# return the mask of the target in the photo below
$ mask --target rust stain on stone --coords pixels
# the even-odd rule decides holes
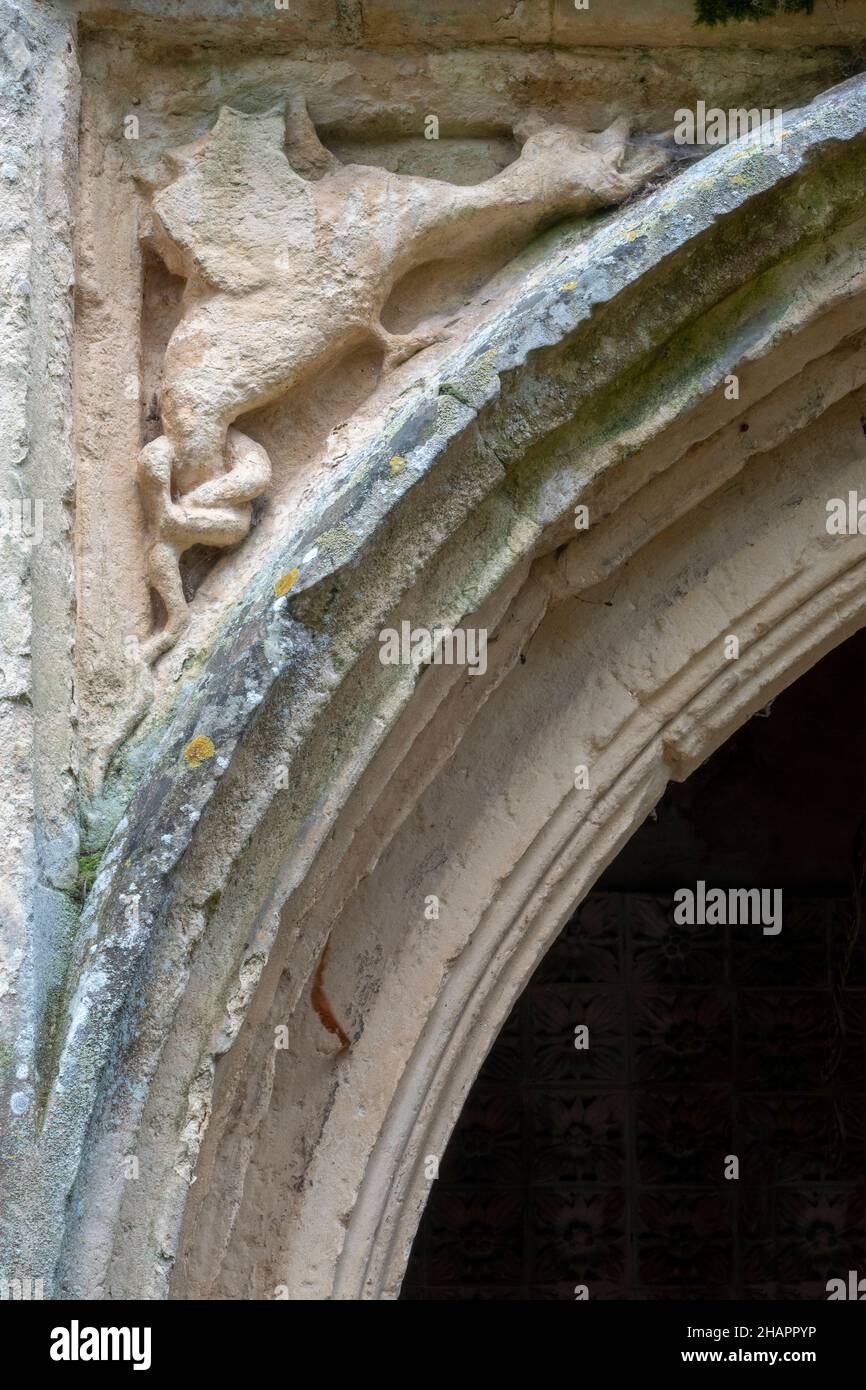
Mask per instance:
[[[323,950],[315,974],[311,994],[312,1005],[325,1029],[339,1038],[342,1051],[351,1046],[351,1041],[343,1028],[335,1016],[324,989],[323,977],[330,946],[330,937]]]

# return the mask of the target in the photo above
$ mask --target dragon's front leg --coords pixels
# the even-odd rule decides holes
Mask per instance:
[[[373,328],[374,335],[384,350],[382,369],[384,373],[388,373],[426,348],[447,340],[451,335],[449,326],[431,324],[425,327],[421,326],[412,332],[404,334],[396,334],[388,332],[377,322]]]

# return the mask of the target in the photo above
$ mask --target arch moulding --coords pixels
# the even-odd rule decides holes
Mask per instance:
[[[449,379],[461,412],[453,436],[374,552],[380,564],[431,547],[372,625],[375,645],[359,651],[302,754],[332,769],[314,804],[297,785],[267,808],[238,860],[207,929],[216,935],[256,884],[256,903],[230,995],[212,960],[194,962],[142,1123],[171,1101],[180,1169],[212,1108],[183,1219],[171,1293],[180,1297],[394,1298],[428,1188],[424,1158],[441,1153],[479,1065],[538,961],[580,899],[659,798],[669,778],[683,778],[757,709],[865,621],[864,539],[828,535],[826,501],[855,489],[863,455],[866,357],[862,200],[840,198],[846,161],[854,178],[863,156],[858,141],[799,158],[794,145],[823,121],[814,110],[792,124],[780,182],[722,210],[724,181],[751,164],[745,149],[714,156],[555,259],[495,340],[497,376],[484,375],[490,341],[472,345]],[[417,626],[445,621],[488,630],[488,669],[483,676],[441,666],[396,679],[378,661],[374,633],[407,619]],[[285,753],[274,731],[288,722],[291,696],[272,706],[235,756],[236,799]],[[187,1053],[209,976],[213,993],[204,1057]],[[116,1253],[112,1276],[129,1289],[147,1252]],[[273,943],[254,990],[240,983],[264,931]],[[595,282],[573,327],[565,284]],[[197,1113],[177,1078],[194,1072],[208,1097]],[[803,227],[781,230],[793,206],[809,208]],[[589,506],[590,529],[575,532],[574,507]],[[323,995],[349,1046],[323,1022]],[[737,374],[740,399],[727,400],[723,380]],[[836,117],[853,90],[825,99]],[[588,768],[589,790],[575,788],[576,766]],[[454,518],[454,499],[469,493],[473,504]],[[738,638],[739,658],[725,659],[726,637]],[[297,596],[298,623],[316,599]],[[288,1049],[273,1047],[278,1027],[288,1029]],[[516,333],[511,367],[500,344]]]

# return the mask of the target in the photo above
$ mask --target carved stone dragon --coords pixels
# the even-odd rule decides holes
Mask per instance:
[[[619,120],[601,134],[588,134],[530,118],[515,130],[524,143],[518,158],[494,177],[470,187],[358,165],[343,165],[321,144],[303,101],[289,108],[250,116],[224,106],[210,133],[166,158],[174,178],[152,196],[153,242],[169,269],[187,280],[180,320],[166,348],[161,397],[162,434],[142,448],[137,475],[149,532],[148,576],[165,610],[164,623],[148,638],[142,654],[150,664],[177,641],[189,618],[178,562],[193,545],[232,546],[245,538],[251,525],[251,502],[268,487],[271,465],[264,449],[233,426],[239,415],[277,399],[353,347],[373,340],[382,346],[386,372],[444,336],[443,327],[428,323],[405,335],[386,332],[380,317],[393,287],[408,271],[432,260],[459,256],[503,231],[530,235],[541,223],[618,203],[667,162],[660,145],[628,154],[628,123]]]

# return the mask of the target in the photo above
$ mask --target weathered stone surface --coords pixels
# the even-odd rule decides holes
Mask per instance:
[[[398,46],[533,44],[621,46],[701,46],[737,49],[757,45],[766,50],[862,41],[866,20],[866,9],[861,0],[817,0],[813,14],[789,14],[763,20],[758,28],[750,24],[709,27],[696,24],[696,7],[690,0],[646,0],[640,7],[627,0],[604,0],[579,11],[572,0],[430,0],[421,10],[415,0],[291,0],[291,4],[267,15],[255,0],[194,0],[177,6],[192,37],[213,39],[215,25],[233,38],[252,42],[363,45],[376,49]],[[91,26],[160,37],[163,43],[177,42],[178,35],[166,35],[161,25],[165,12],[164,0],[137,0],[121,5],[99,0],[78,0],[77,8]]]
[[[43,1226],[37,1213],[45,1166],[32,1146],[43,1051],[77,915],[78,822],[72,657],[74,612],[71,530],[73,471],[70,431],[72,310],[72,209],[74,198],[74,135],[77,116],[77,64],[73,28],[50,10],[0,5],[0,334],[3,343],[0,394],[0,743],[2,758],[0,809],[0,1211],[0,1274],[41,1276]]]
[[[568,536],[572,504],[665,426],[679,429],[703,399],[712,413],[723,374],[747,356],[769,352],[792,312],[788,279],[773,292],[772,279],[796,248],[807,265],[814,236],[842,237],[829,274],[848,282],[845,228],[859,206],[865,105],[857,82],[791,120],[781,154],[772,157],[757,145],[721,151],[587,237],[555,238],[506,308],[396,410],[383,439],[343,465],[327,508],[273,560],[229,624],[199,682],[185,697],[164,736],[158,763],[109,850],[89,910],[96,953],[79,978],[77,1011],[93,1052],[113,1046],[106,972],[122,1009],[123,981],[150,935],[143,977],[149,1031],[179,1006],[185,971],[194,970],[185,994],[203,1006],[203,959],[224,961],[209,983],[223,998],[234,974],[241,990],[216,1037],[190,1050],[191,1031],[179,1022],[178,1043],[193,1070],[171,1106],[179,1142],[169,1170],[188,1173],[202,1123],[174,1106],[193,1095],[200,1118],[213,1061],[229,1044],[273,940],[279,902],[304,891],[303,877],[339,808],[419,678],[413,671],[375,671],[375,634],[402,592],[417,619],[465,621],[488,601],[499,613],[528,559]],[[606,734],[597,704],[589,724],[602,750],[620,722],[642,729],[636,710],[674,678],[655,657],[646,694],[636,693],[634,675],[600,693],[615,723]],[[118,1164],[118,1131],[140,1123],[131,1103],[92,1144],[93,1173]],[[118,1290],[154,1259],[145,1242],[137,1256],[127,1244],[117,1268]],[[241,914],[226,871],[234,853],[255,844],[256,871],[233,868],[246,905]],[[574,418],[581,450],[540,448],[542,441]],[[68,1253],[79,1289],[93,1277],[77,1231]],[[60,1062],[65,1096],[76,1089],[81,1037]],[[643,383],[627,419],[617,409],[625,379],[637,370]],[[307,903],[302,951],[311,968],[325,942],[308,936],[313,903]],[[167,1155],[150,1154],[147,1167],[160,1191],[168,1191]],[[744,284],[768,276],[756,322]],[[812,180],[792,203],[786,181],[805,165]],[[214,755],[191,766],[184,751],[205,736]],[[329,999],[341,999],[340,968],[333,951],[328,966]],[[549,792],[516,797],[550,819]],[[162,921],[168,874],[173,874],[172,927]],[[274,797],[277,766],[288,767],[288,793]],[[138,1045],[138,1063],[143,1079],[157,1061]],[[816,302],[806,296],[793,316],[810,320]],[[278,849],[264,827],[275,816],[282,824]],[[155,1199],[148,1181],[124,1205]],[[279,598],[280,579],[300,568],[290,592]],[[303,1288],[325,1290],[311,1280],[305,1243]],[[843,291],[826,284],[817,296],[822,305]],[[168,1208],[159,1248],[172,1242]],[[671,636],[702,629],[672,621]],[[659,794],[656,773],[640,797]],[[137,903],[135,923],[121,915],[131,902]],[[99,1218],[91,1208],[85,1215],[91,1235]],[[86,981],[99,975],[99,1004]],[[353,1018],[348,996],[336,1015]],[[677,637],[670,659],[683,661]],[[298,838],[287,838],[286,814]],[[262,711],[247,731],[251,709]]]
[[[242,547],[194,547],[180,565],[190,621],[183,638],[154,670],[155,694],[141,659],[149,636],[163,621],[162,604],[148,601],[148,543],[136,488],[137,456],[158,432],[165,347],[180,317],[183,280],[172,275],[139,232],[148,230],[144,179],[175,149],[204,137],[224,104],[252,114],[304,100],[327,146],[344,159],[469,186],[504,169],[518,154],[513,127],[535,110],[552,123],[599,131],[625,115],[641,139],[672,126],[675,109],[700,99],[726,107],[753,104],[792,106],[858,68],[857,49],[844,26],[835,32],[817,13],[809,47],[784,46],[785,26],[769,26],[759,49],[739,31],[696,30],[689,2],[665,10],[664,43],[642,48],[596,42],[580,48],[545,43],[466,41],[477,8],[453,6],[454,40],[384,41],[370,11],[346,5],[330,9],[276,11],[258,4],[217,9],[184,2],[170,25],[159,20],[159,5],[84,11],[76,381],[77,503],[80,529],[89,539],[79,552],[78,688],[81,696],[80,754],[86,799],[97,794],[110,756],[147,710],[202,660],[226,607],[237,601],[286,521],[315,502],[335,463],[350,452],[362,426],[381,418],[419,369],[410,362],[387,374],[380,347],[359,348],[244,422],[272,460],[271,483],[253,504],[251,533]],[[387,306],[383,324],[393,333],[410,333],[427,317],[454,318],[519,248],[504,235],[473,255],[447,256],[403,277]],[[439,121],[439,140],[424,138],[430,117]],[[101,847],[88,829],[86,849]]]
[[[168,35],[157,4],[85,10],[76,366],[78,661],[86,860],[76,887],[69,672],[71,565],[60,507],[34,585],[34,718],[17,698],[12,736],[34,749],[36,792],[15,772],[16,815],[25,835],[7,891],[20,994],[0,1003],[27,1068],[4,1103],[9,1201],[3,1269],[82,1297],[394,1297],[427,1189],[422,1158],[441,1149],[486,1048],[561,922],[662,792],[820,655],[866,621],[863,537],[827,534],[825,501],[858,485],[866,407],[866,83],[859,77],[787,115],[780,149],[752,137],[683,167],[617,210],[592,211],[626,193],[613,157],[598,188],[598,159],[623,143],[573,134],[588,106],[621,116],[610,73],[639,64],[615,26],[564,131],[529,138],[522,159],[511,133],[534,108],[561,123],[572,54],[542,52],[544,24],[528,5],[470,14],[435,6],[442,42],[417,35],[405,5],[319,7],[279,56],[261,54],[261,18],[234,65],[213,65],[195,45],[224,21],[190,5]],[[58,504],[70,490],[69,247],[74,55],[59,20],[26,30],[34,87],[11,101],[60,94],[28,128],[27,206],[12,214],[7,268],[32,255],[38,315],[18,323],[7,444],[35,420],[30,459]],[[214,467],[237,421],[271,465],[266,502],[236,493],[235,553],[186,571],[189,629],[151,673],[138,658],[149,628],[146,528],[134,481],[139,454],[163,471],[150,525],[227,477]],[[311,174],[292,233],[359,187],[375,213],[377,274],[365,277],[364,239],[314,238],[302,279],[316,293],[285,308],[297,333],[319,324],[310,352],[259,332],[264,294],[276,323],[287,297],[269,262],[294,182],[265,113],[289,89],[308,103],[328,150],[303,125],[288,132]],[[477,627],[489,634],[487,671],[379,661],[380,631],[402,623]],[[451,337],[382,375],[382,353],[334,359],[343,297],[324,294],[330,276],[355,294],[359,334],[381,322],[387,346],[424,333],[431,303],[444,305]],[[437,152],[432,192],[404,146],[387,157],[401,172],[336,170],[329,150],[370,151],[413,135],[434,101],[453,112],[456,149]],[[455,209],[505,219],[507,235],[468,268],[468,249],[428,271],[404,225],[418,198],[433,200],[432,261],[452,249]],[[220,156],[212,220],[200,179],[220,105],[249,113],[221,118],[236,134]],[[838,61],[818,47],[791,55],[781,21],[766,30],[798,85]],[[686,85],[715,61],[746,41],[712,32],[682,51]],[[6,623],[17,693],[28,689],[24,627]],[[250,334],[252,371],[237,371],[228,346]],[[657,93],[630,114],[645,133],[663,105]],[[579,213],[527,241],[542,211]],[[33,930],[32,881],[55,914]],[[479,57],[498,18],[505,57]],[[34,397],[27,373],[43,360],[50,388]],[[641,33],[646,13],[623,9],[623,33]],[[135,67],[144,50],[154,59],[146,93]],[[533,143],[550,157],[531,189]],[[26,210],[52,211],[28,241]],[[262,180],[273,175],[284,194],[261,202]],[[639,142],[625,178],[653,158]],[[27,587],[19,556],[2,581]],[[123,120],[137,113],[139,140],[124,141]],[[742,655],[727,663],[723,638],[734,632]],[[512,214],[524,194],[526,221],[515,238]],[[735,80],[755,91],[747,55]],[[654,49],[656,93],[669,66]],[[590,769],[589,789],[575,788],[575,765]],[[175,567],[190,531],[171,535]],[[543,7],[556,25],[586,19]],[[227,34],[248,20],[233,6]],[[200,140],[180,165],[169,154]]]

